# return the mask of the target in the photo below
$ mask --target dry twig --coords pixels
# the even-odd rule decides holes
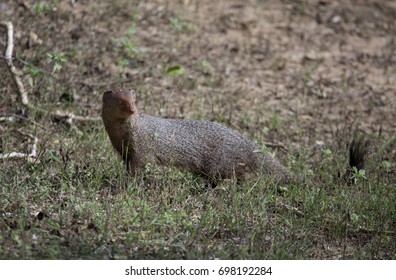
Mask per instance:
[[[65,123],[69,125],[73,125],[73,121],[82,122],[99,121],[102,119],[99,117],[89,117],[77,116],[71,113],[67,112],[56,111],[53,115],[52,113],[52,117],[55,122],[60,122]]]
[[[9,70],[17,87],[18,91],[19,92],[22,104],[26,106],[29,104],[27,93],[12,61],[12,54],[14,45],[13,40],[13,26],[12,22],[8,21],[9,22],[0,22],[0,26],[3,26],[7,28],[7,46],[4,59],[5,59]]]
[[[12,114],[10,115],[0,115],[0,122],[14,122],[18,119],[23,119],[21,120],[27,121],[42,129],[46,130],[47,128],[41,124],[26,117],[20,115]]]
[[[38,138],[30,134],[24,133],[19,131],[19,133],[20,133],[27,136],[32,139],[33,139],[33,143],[32,148],[30,153],[13,152],[2,154],[0,154],[0,159],[20,158],[26,158],[24,157],[31,158],[35,158],[37,155],[37,148]]]
[[[266,147],[275,148],[281,149],[285,151],[289,150],[285,147],[285,145],[284,144],[279,142],[280,143],[269,142],[265,142],[263,143]]]

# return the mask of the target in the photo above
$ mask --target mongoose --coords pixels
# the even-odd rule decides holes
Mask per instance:
[[[113,146],[122,157],[132,175],[148,163],[157,163],[163,165],[171,165],[188,170],[205,178],[212,186],[222,179],[235,177],[239,178],[250,172],[261,173],[282,182],[290,182],[292,177],[289,171],[268,153],[262,152],[259,146],[237,132],[215,122],[191,120],[167,119],[147,115],[138,111],[135,102],[135,95],[133,91],[119,90],[104,91],[103,98],[102,117],[104,125]]]

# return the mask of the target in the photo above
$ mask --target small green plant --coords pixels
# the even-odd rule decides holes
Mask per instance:
[[[136,31],[137,31],[136,28],[136,24],[134,21],[130,26],[127,31],[127,33],[126,33],[129,38],[134,35],[135,35]]]
[[[300,2],[302,3],[298,4],[298,11],[300,14],[301,15],[305,15],[306,11],[304,2]]]
[[[30,74],[28,80],[30,87],[34,87],[35,86],[37,77],[43,77],[45,75],[44,71],[38,68],[32,64],[29,64],[28,66]]]
[[[328,149],[324,149],[322,150],[326,158],[331,158],[332,154],[332,151],[331,150],[327,148]]]
[[[151,163],[146,163],[144,167],[144,168],[145,173],[151,173],[151,172],[153,169],[153,167]]]
[[[54,64],[52,72],[54,74],[61,71],[62,67],[62,64],[67,62],[68,61],[65,55],[64,54],[60,54],[56,55],[57,54],[52,54],[48,53],[47,56],[52,60]]]
[[[276,130],[277,129],[279,128],[281,124],[281,120],[279,116],[278,112],[275,111],[272,116],[271,119],[270,118],[272,128]]]
[[[178,18],[171,18],[169,19],[174,28],[179,31],[182,30],[182,24]]]
[[[35,9],[36,15],[40,16],[40,15],[50,12],[51,9],[49,5],[43,1],[39,1],[41,2],[36,3],[34,7],[35,7]]]
[[[166,75],[171,76],[179,76],[183,74],[185,70],[184,69],[181,65],[172,65],[174,66],[169,66],[166,70]]]
[[[213,68],[213,66],[206,60],[202,60],[200,63],[203,73],[208,74],[210,74]]]
[[[170,18],[169,20],[173,27],[178,31],[192,31],[194,27],[192,23],[191,22],[183,21],[178,18]]]
[[[367,180],[366,173],[364,169],[362,169],[358,170],[354,165],[352,172],[353,170],[353,175],[352,173],[351,179],[354,183],[355,185],[358,181],[363,180]]]
[[[123,47],[128,55],[129,56],[133,56],[131,55],[138,54],[140,52],[139,50],[132,42],[129,38],[124,37],[123,39],[122,37],[120,41],[122,46]]]
[[[271,152],[270,151],[266,145],[262,145],[262,146],[261,150],[256,150],[253,152],[267,153]]]
[[[266,126],[264,126],[261,131],[261,132],[263,136],[267,136],[269,134],[270,130],[271,129]]]
[[[325,96],[323,92],[320,88],[316,88],[314,91],[314,92],[317,96],[321,98],[325,97]]]
[[[354,213],[350,213],[350,220],[354,223],[356,224],[359,220],[360,218],[358,214]]]
[[[284,58],[280,56],[277,56],[272,62],[271,68],[275,70],[276,71],[281,71],[285,68],[286,62]]]
[[[117,60],[117,65],[122,66],[127,66],[129,64],[129,60],[124,58],[120,58],[122,59]]]
[[[391,163],[388,161],[382,161],[380,165],[381,168],[387,172],[390,172],[391,170]]]
[[[135,57],[141,53],[139,48],[137,45],[135,35],[137,31],[136,22],[136,16],[132,16],[132,22],[127,31],[124,38],[123,36],[119,41],[127,56],[131,58]]]

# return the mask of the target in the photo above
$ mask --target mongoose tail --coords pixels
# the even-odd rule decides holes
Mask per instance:
[[[354,166],[358,170],[360,170],[365,168],[365,161],[368,151],[369,146],[370,144],[368,140],[364,140],[363,136],[356,139],[353,139],[349,147],[349,166],[352,170]]]
[[[348,184],[352,184],[354,181],[354,174],[356,171],[363,170],[365,167],[365,163],[366,157],[368,153],[368,149],[370,144],[368,140],[364,140],[364,137],[361,137],[353,139],[349,147],[349,165],[344,175],[344,180],[346,180]]]

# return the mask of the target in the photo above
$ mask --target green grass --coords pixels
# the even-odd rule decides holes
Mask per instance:
[[[4,160],[0,174],[2,215],[0,222],[0,259],[66,259],[71,258],[94,259],[126,259],[133,258],[180,259],[260,259],[264,258],[277,259],[343,258],[350,259],[394,258],[395,249],[396,193],[386,173],[368,175],[368,180],[359,180],[356,184],[334,183],[334,178],[330,177],[332,162],[320,167],[325,174],[311,177],[304,185],[279,186],[264,178],[251,178],[239,185],[232,181],[225,181],[215,189],[206,189],[203,182],[192,176],[174,169],[167,170],[153,166],[150,171],[134,178],[128,177],[114,152],[100,123],[87,128],[82,128],[80,136],[76,137],[68,129],[63,129],[56,137],[63,139],[74,139],[67,145],[59,145],[57,149],[50,149],[34,162],[22,160]],[[89,146],[82,155],[80,150]]]

